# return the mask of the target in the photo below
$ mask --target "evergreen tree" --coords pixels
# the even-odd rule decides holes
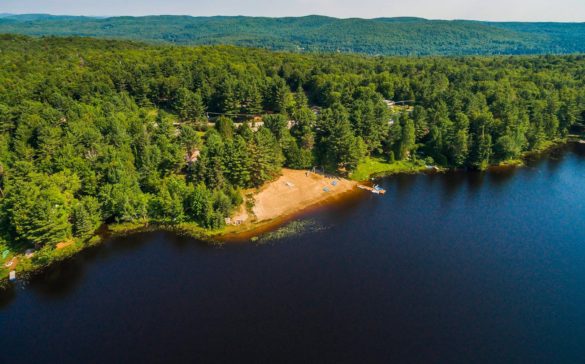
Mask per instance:
[[[337,169],[352,169],[356,167],[358,162],[365,156],[365,145],[361,137],[355,137],[351,131],[349,120],[343,119],[335,125],[327,141],[328,152],[328,162]]]
[[[194,93],[186,88],[182,88],[178,90],[177,100],[175,103],[175,108],[178,115],[181,120],[188,121],[195,121],[202,118],[205,112],[205,107],[203,103],[200,93]]]
[[[266,115],[263,117],[264,127],[271,131],[275,138],[279,141],[285,138],[289,135],[288,126],[288,119],[285,115],[279,114],[273,114],[271,115]]]
[[[234,124],[232,120],[226,117],[222,116],[221,116],[216,120],[215,125],[215,127],[223,139],[232,139],[234,134]]]
[[[263,101],[262,99],[262,95],[257,85],[254,83],[248,88],[245,102],[242,106],[242,113],[256,115],[262,113],[262,105]]]
[[[276,177],[282,166],[283,158],[280,146],[271,132],[266,128],[261,127],[255,134],[253,141],[249,146],[249,151],[251,163],[250,176],[252,184],[257,187],[261,186],[263,183]]]
[[[75,202],[73,206],[71,217],[72,222],[73,234],[76,237],[85,238],[93,234],[100,224],[102,220],[101,213],[101,208],[99,202],[95,197],[89,196],[85,196],[80,200]]]
[[[264,99],[266,103],[266,108],[277,113],[286,112],[288,107],[292,102],[289,88],[288,87],[283,79],[279,77],[274,77],[271,81],[267,89],[267,93]]]
[[[219,112],[224,113],[230,116],[235,116],[240,110],[240,101],[237,96],[236,92],[237,84],[232,78],[227,78],[219,85],[216,96],[216,102],[217,108]]]
[[[242,137],[238,135],[233,140],[226,143],[226,150],[224,154],[224,158],[223,163],[225,167],[225,173],[227,178],[233,185],[243,187],[250,187],[250,169],[251,162],[249,156],[246,142]]]
[[[410,157],[411,152],[415,147],[415,129],[414,122],[409,118],[407,117],[403,119],[403,124],[401,130],[401,135],[399,151],[398,158],[402,160]]]

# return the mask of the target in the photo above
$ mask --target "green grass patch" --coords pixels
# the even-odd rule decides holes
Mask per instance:
[[[559,140],[548,140],[541,143],[530,152],[533,153],[541,153],[546,151],[550,149],[563,141]]]
[[[151,221],[144,220],[137,222],[117,223],[108,225],[109,236],[122,236],[140,232],[164,230],[195,238],[204,239],[223,233],[226,229],[225,227],[220,229],[212,230],[204,228],[193,222],[185,222],[177,224],[167,224],[163,222]]]
[[[524,161],[521,159],[508,159],[510,160],[506,160],[499,163],[498,166],[505,167],[519,167],[524,166]]]
[[[426,166],[410,161],[397,161],[390,163],[383,158],[379,157],[367,157],[358,166],[355,171],[352,172],[349,177],[356,181],[364,181],[373,176],[397,174],[398,173],[413,173],[422,171],[426,169]]]
[[[144,221],[136,222],[132,222],[114,223],[107,226],[109,232],[114,235],[131,233],[140,230],[144,229],[148,226],[148,222],[146,220]]]
[[[191,237],[193,238],[207,240],[211,243],[215,242],[209,239],[213,237],[213,236],[220,235],[226,231],[227,227],[225,227],[218,229],[212,230],[204,228],[193,222],[186,222],[175,225],[166,226],[166,230],[175,232],[182,235]]]

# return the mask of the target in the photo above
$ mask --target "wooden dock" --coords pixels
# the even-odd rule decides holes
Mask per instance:
[[[357,187],[363,190],[366,190],[374,194],[377,194],[382,195],[386,193],[386,190],[383,189],[376,185],[373,187],[368,186],[364,185],[358,185]]]

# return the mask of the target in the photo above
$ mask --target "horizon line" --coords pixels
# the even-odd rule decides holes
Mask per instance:
[[[140,18],[144,17],[169,16],[200,18],[227,17],[261,18],[272,19],[318,17],[322,17],[343,20],[359,19],[360,20],[395,19],[418,19],[430,21],[465,21],[491,23],[556,23],[579,24],[585,23],[585,20],[579,21],[566,21],[544,20],[485,20],[458,18],[427,18],[419,16],[410,15],[392,16],[383,16],[367,18],[368,17],[341,17],[319,14],[309,14],[303,15],[281,16],[247,15],[198,15],[173,13],[165,14],[122,15],[106,15],[70,14],[36,13],[15,13],[5,12],[0,14],[6,16],[44,15],[57,17],[62,16],[96,18],[103,19],[123,17]]]

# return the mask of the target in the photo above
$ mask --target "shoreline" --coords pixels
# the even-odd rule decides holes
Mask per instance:
[[[295,203],[273,216],[259,220],[255,216],[239,225],[229,225],[219,230],[208,230],[200,227],[194,223],[183,223],[172,225],[151,221],[128,223],[103,224],[92,237],[82,240],[73,240],[64,247],[50,250],[53,254],[45,256],[43,249],[35,252],[45,258],[33,263],[32,259],[24,254],[16,254],[13,259],[18,260],[17,280],[21,280],[23,275],[26,280],[40,274],[53,265],[71,258],[86,249],[97,246],[110,239],[143,232],[160,231],[170,232],[200,240],[210,244],[247,243],[257,236],[267,233],[292,221],[303,215],[346,201],[352,198],[357,198],[366,192],[356,188],[358,183],[354,181],[344,180],[349,182],[352,188]],[[542,150],[526,153],[518,159],[521,163],[503,163],[489,166],[485,171],[496,171],[500,169],[516,168],[525,166],[524,161],[529,158],[534,158],[556,149],[566,146],[574,142],[573,140],[566,140],[553,143]],[[282,183],[282,179],[286,177],[286,169],[283,169],[283,175],[276,180],[269,183],[256,191],[255,197],[274,186]],[[383,173],[376,173],[368,178],[383,178],[392,175],[420,173],[425,173],[426,169],[418,171],[407,171],[387,174]],[[7,274],[0,278],[0,292],[14,285]],[[456,169],[440,168],[428,172],[443,173]],[[305,173],[305,171],[296,171],[295,173]]]
[[[110,239],[143,232],[158,231],[166,231],[200,240],[210,244],[238,243],[249,242],[253,237],[270,231],[307,213],[330,206],[334,203],[344,201],[350,196],[358,196],[360,190],[356,188],[357,182],[336,177],[313,174],[300,170],[283,169],[279,178],[266,184],[254,192],[254,198],[260,197],[265,206],[255,211],[260,213],[258,218],[255,213],[244,212],[247,220],[238,225],[228,225],[218,230],[207,230],[192,222],[181,223],[173,225],[148,220],[129,223],[103,224],[90,238],[73,240],[54,249],[47,247],[34,252],[34,257],[27,257],[23,254],[15,254],[13,259],[18,261],[16,267],[17,281],[38,275],[55,264],[71,258],[85,249],[99,245]],[[9,281],[8,273],[14,269],[9,269],[0,279],[0,292],[14,284]],[[294,181],[295,186],[284,185],[290,181]],[[283,203],[282,198],[286,199],[287,203]],[[335,186],[330,183],[337,181]],[[283,196],[283,191],[289,194]],[[327,187],[328,191],[322,191]]]
[[[356,188],[351,190],[325,198],[287,212],[277,217],[267,220],[258,221],[239,226],[229,227],[222,233],[214,237],[219,241],[229,243],[246,242],[255,237],[273,230],[306,214],[309,214],[324,208],[327,208],[346,201],[352,198],[357,198],[365,192]]]

